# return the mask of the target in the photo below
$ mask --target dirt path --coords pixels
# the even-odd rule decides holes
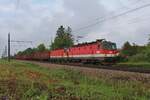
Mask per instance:
[[[74,70],[78,70],[78,71],[82,72],[82,73],[87,75],[90,76],[97,78],[103,78],[116,80],[127,81],[139,81],[143,83],[150,83],[150,74],[146,74],[140,73],[130,72],[118,71],[103,69],[93,68],[79,67],[75,66],[61,65],[53,64],[45,63],[37,62],[33,62],[31,63],[37,64],[43,67],[46,67],[51,69],[52,68],[65,68]]]

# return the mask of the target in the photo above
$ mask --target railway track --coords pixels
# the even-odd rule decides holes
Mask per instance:
[[[90,68],[105,69],[111,70],[122,71],[130,72],[143,73],[150,74],[150,68],[138,67],[134,66],[133,68],[133,66],[129,66],[115,65],[106,65],[94,64],[96,65],[92,64],[88,64],[76,63],[51,63],[54,64],[62,65],[73,66],[83,67],[87,68],[85,67]],[[43,61],[39,61],[42,63],[48,63],[50,62]]]
[[[96,65],[84,64],[86,65],[82,64],[62,64],[65,65],[73,66],[84,67],[93,68],[104,69],[113,70],[124,71],[131,72],[144,73],[150,74],[150,69],[146,69],[141,67],[142,68],[138,67],[125,66],[113,65]]]

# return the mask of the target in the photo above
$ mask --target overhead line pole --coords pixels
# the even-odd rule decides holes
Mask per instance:
[[[32,41],[20,41],[16,40],[18,41],[12,40],[11,41],[10,34],[9,32],[8,34],[8,62],[10,62],[10,57],[11,57],[10,53],[11,49],[10,51],[11,42],[14,43],[12,42],[21,43],[31,43],[32,45]]]
[[[8,33],[8,62],[10,62],[10,33]]]

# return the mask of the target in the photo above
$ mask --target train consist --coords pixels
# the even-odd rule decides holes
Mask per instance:
[[[103,39],[99,40],[97,40],[93,42],[88,43],[84,43],[72,46],[73,47],[67,48],[62,48],[54,50],[42,52],[35,52],[29,55],[16,55],[16,57],[14,58],[21,60],[35,60],[42,61],[59,62],[67,62],[90,63],[101,63],[105,62],[110,63],[115,62],[117,57],[118,57],[119,53],[117,49],[116,44],[109,41],[107,41]]]

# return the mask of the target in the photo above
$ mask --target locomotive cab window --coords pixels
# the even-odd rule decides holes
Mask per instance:
[[[115,43],[104,41],[102,44],[102,48],[106,50],[116,50],[117,48]]]
[[[101,50],[101,47],[99,43],[97,46],[98,51],[100,48]]]

